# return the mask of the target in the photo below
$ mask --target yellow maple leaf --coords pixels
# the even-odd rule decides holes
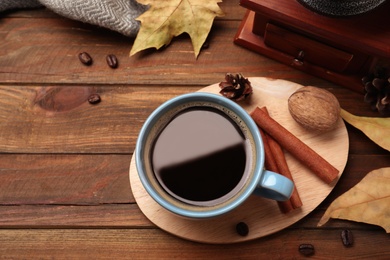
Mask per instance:
[[[142,50],[155,47],[154,48],[158,49],[165,45],[169,44],[173,38],[183,33],[188,33],[191,38],[196,58],[199,54],[200,50],[208,35],[215,17],[224,15],[217,3],[222,2],[222,0],[137,0],[139,3],[150,6],[148,10],[137,18],[141,23],[141,27],[138,33],[130,53],[132,55]]]
[[[362,222],[382,226],[388,234],[390,231],[390,167],[375,170],[367,174],[361,181],[348,191],[340,196],[332,202],[320,220],[318,226],[324,225],[330,218],[334,218]]]

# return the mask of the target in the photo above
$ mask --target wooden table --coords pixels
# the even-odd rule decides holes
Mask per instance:
[[[142,213],[136,203],[129,184],[129,167],[138,133],[145,119],[161,103],[179,94],[196,91],[208,85],[222,81],[226,72],[241,72],[247,77],[270,77],[284,79],[304,85],[313,85],[327,89],[336,95],[342,107],[356,115],[377,116],[363,101],[362,95],[318,78],[303,73],[233,44],[233,39],[245,11],[234,0],[226,0],[220,5],[227,16],[216,20],[209,37],[209,46],[195,60],[190,41],[185,35],[173,41],[171,46],[160,51],[146,51],[132,57],[128,56],[133,40],[110,31],[60,17],[45,9],[9,12],[0,14],[0,233],[0,256],[5,259],[69,259],[126,258],[130,259],[151,258],[206,258],[295,259],[303,257],[297,250],[301,243],[313,243],[316,251],[312,258],[349,258],[390,259],[390,236],[380,227],[334,219],[319,229],[317,223],[331,202],[359,182],[369,171],[390,165],[390,154],[372,142],[361,132],[347,125],[350,141],[350,148],[347,166],[337,186],[319,207],[300,221],[277,233],[247,242],[235,244],[215,245],[192,242],[169,234],[152,224]],[[340,234],[343,229],[351,229],[355,238],[354,247],[346,248],[341,244]],[[81,64],[76,55],[83,51],[89,52],[95,61],[89,68]],[[112,69],[106,65],[105,55],[114,53],[120,61],[119,69]],[[95,106],[86,101],[90,93],[99,93],[102,101]]]

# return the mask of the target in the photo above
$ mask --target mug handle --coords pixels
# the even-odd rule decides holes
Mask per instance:
[[[261,180],[257,185],[255,190],[255,194],[266,198],[275,200],[280,201],[285,201],[290,198],[294,188],[294,185],[292,181],[286,177],[272,171],[264,170],[263,174],[263,178]]]

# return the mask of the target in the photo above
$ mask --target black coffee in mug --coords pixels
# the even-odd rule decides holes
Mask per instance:
[[[138,175],[143,187],[156,203],[173,214],[194,219],[203,219],[219,216],[236,209],[253,194],[273,200],[286,200],[291,196],[294,186],[291,180],[279,174],[264,169],[264,147],[258,127],[246,110],[236,103],[220,95],[202,92],[195,92],[176,97],[167,101],[160,106],[148,117],[140,131],[134,154]]]
[[[203,205],[208,206],[220,203],[230,198],[244,185],[252,156],[249,142],[245,136],[245,130],[231,113],[216,106],[203,105],[186,108],[179,111],[167,121],[154,142],[151,156],[152,166],[156,179],[165,191],[177,199],[193,205]]]

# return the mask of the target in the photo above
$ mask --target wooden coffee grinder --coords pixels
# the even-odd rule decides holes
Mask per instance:
[[[363,92],[363,86],[360,80],[377,66],[390,66],[390,1],[381,0],[377,1],[373,0],[369,6],[361,6],[348,9],[348,3],[360,1],[345,0],[346,6],[334,7],[329,9],[328,7],[344,1],[322,0],[241,0],[240,5],[248,9],[233,42],[239,45],[313,75],[317,76],[359,92]]]

